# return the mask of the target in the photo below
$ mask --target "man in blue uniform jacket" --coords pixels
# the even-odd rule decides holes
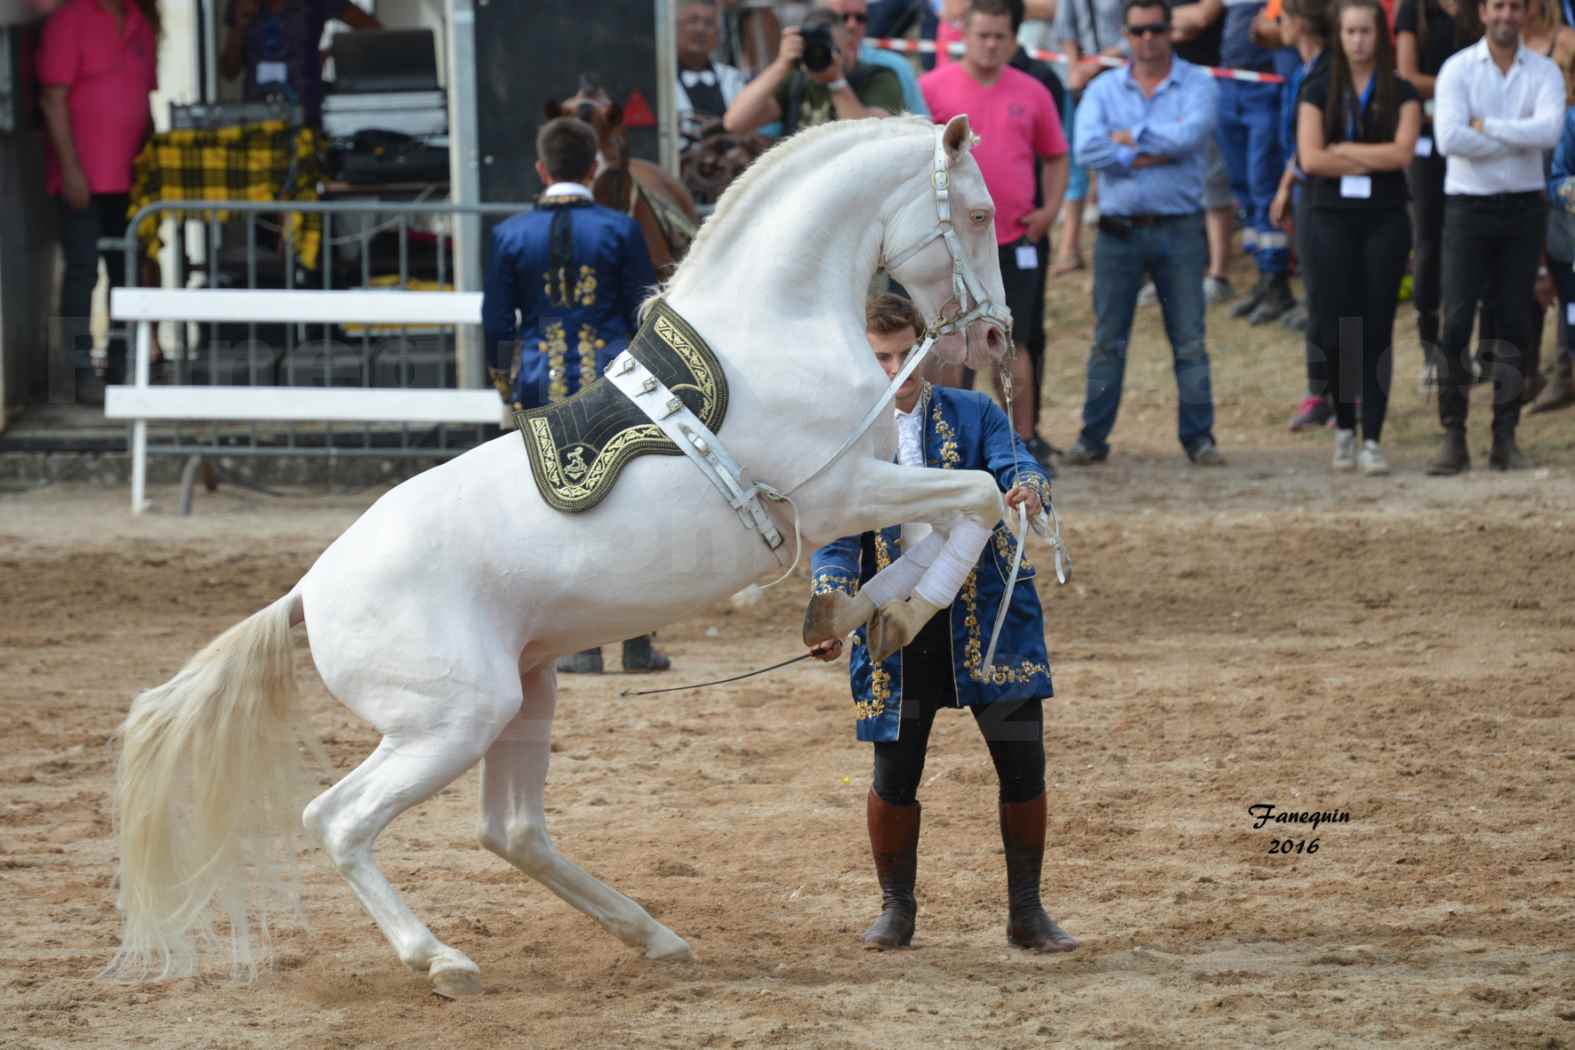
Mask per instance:
[[[865,627],[856,631],[849,664],[858,739],[874,743],[874,777],[867,801],[868,832],[883,899],[883,912],[864,936],[865,947],[882,950],[910,944],[916,913],[914,889],[921,806],[916,798],[934,717],[941,707],[970,707],[998,773],[1000,822],[1007,864],[1010,944],[1041,952],[1066,952],[1080,945],[1048,916],[1039,901],[1046,823],[1043,700],[1053,695],[1043,618],[1030,563],[1025,559],[1013,594],[1004,594],[1015,549],[1014,536],[1000,523],[953,605],[934,616],[909,645],[877,666],[871,662]],[[900,464],[991,471],[1004,491],[1009,508],[1025,503],[1032,518],[1050,495],[1049,479],[1013,430],[1004,412],[982,393],[932,386],[916,373],[895,394]],[[836,541],[818,550],[811,561],[814,593],[837,590],[851,595],[903,554],[905,533],[912,553],[937,542],[922,535],[928,526],[899,526]],[[871,300],[867,314],[867,336],[887,376],[895,377],[925,327],[910,301],[888,293]],[[1009,605],[991,673],[983,672],[984,649],[1002,601]],[[841,640],[817,645],[814,654],[829,661],[841,653]],[[866,593],[880,605],[873,586]]]
[[[593,203],[590,186],[596,174],[598,143],[594,129],[576,118],[556,118],[544,124],[537,135],[537,174],[548,187],[535,209],[498,224],[484,290],[482,314],[491,377],[501,396],[519,410],[562,401],[596,379],[636,332],[638,307],[657,280],[641,231],[633,218]],[[625,671],[661,671],[671,666],[646,635],[623,642],[623,664]],[[597,673],[604,668],[598,647],[559,660],[559,671]]]
[[[596,172],[598,146],[594,129],[578,119],[562,117],[545,123],[538,134],[536,171],[548,187],[533,210],[502,222],[494,229],[492,257],[486,276],[482,313],[490,371],[501,395],[521,409],[564,400],[597,378],[638,329],[637,307],[658,281],[640,230],[633,218],[593,203],[590,187]]]

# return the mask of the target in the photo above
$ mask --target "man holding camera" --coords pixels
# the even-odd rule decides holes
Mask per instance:
[[[832,121],[889,116],[903,111],[901,83],[893,71],[859,61],[842,16],[825,9],[813,11],[800,27],[784,29],[779,53],[770,65],[737,96],[724,117],[724,129],[733,134],[747,133],[774,121],[782,121],[782,135]]]

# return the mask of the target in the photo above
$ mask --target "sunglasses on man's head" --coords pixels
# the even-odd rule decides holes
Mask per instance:
[[[1167,35],[1171,28],[1169,22],[1160,22],[1126,27],[1126,32],[1134,37]]]
[[[867,24],[869,17],[867,13],[851,12],[845,12],[841,17],[844,23],[853,22],[861,25]]]

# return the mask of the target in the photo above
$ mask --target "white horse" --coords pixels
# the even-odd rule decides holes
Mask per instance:
[[[608,499],[577,517],[550,510],[533,485],[520,435],[508,433],[393,488],[339,537],[289,593],[220,636],[165,685],[140,694],[125,721],[118,784],[122,948],[107,972],[135,979],[192,973],[216,912],[228,919],[237,972],[255,975],[259,889],[278,885],[297,819],[317,839],[404,963],[446,997],[479,990],[479,969],[464,953],[441,942],[401,899],[374,862],[374,842],[391,820],[483,762],[480,842],[651,958],[689,957],[689,946],[635,903],[560,855],[549,838],[543,807],[559,654],[646,632],[725,597],[779,562],[684,457],[646,456],[628,465]],[[731,390],[723,439],[752,475],[786,491],[827,461],[888,386],[864,338],[864,300],[871,277],[883,259],[927,317],[956,317],[970,307],[955,294],[966,273],[974,322],[935,345],[942,358],[984,367],[1007,351],[991,201],[970,150],[974,141],[964,116],[939,129],[916,118],[836,123],[802,133],[766,155],[729,190],[662,295],[716,351]],[[794,495],[806,546],[900,522],[929,522],[946,535],[963,522],[984,537],[1003,512],[999,488],[988,473],[897,466],[892,415],[888,411],[853,449]],[[314,663],[328,691],[383,735],[373,754],[301,811],[289,629],[304,621]],[[839,607],[820,616],[826,638],[853,629],[871,610]]]

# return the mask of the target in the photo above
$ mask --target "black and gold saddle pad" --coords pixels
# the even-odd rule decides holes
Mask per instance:
[[[631,400],[603,376],[562,402],[516,413],[516,423],[522,435],[538,490],[553,508],[569,513],[581,513],[597,505],[610,491],[624,464],[642,454],[681,455],[681,451]],[[710,348],[665,301],[657,300],[627,350],[671,391],[714,432],[719,432],[726,413],[728,394],[724,373]]]

